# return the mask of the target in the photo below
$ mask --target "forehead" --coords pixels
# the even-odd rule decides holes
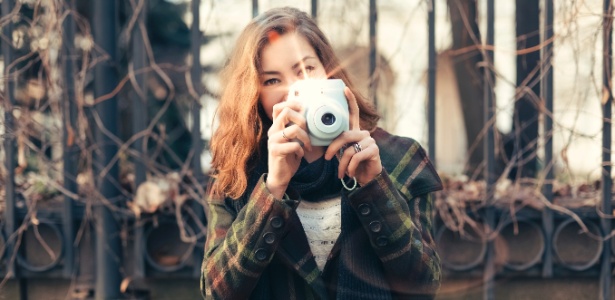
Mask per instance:
[[[294,32],[285,34],[271,41],[261,49],[261,68],[266,71],[287,69],[307,56],[317,57],[314,49],[305,37]]]

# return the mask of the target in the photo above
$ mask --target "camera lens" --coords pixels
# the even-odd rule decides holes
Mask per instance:
[[[335,116],[331,113],[326,113],[322,115],[321,120],[323,124],[329,126],[335,123],[336,119]]]

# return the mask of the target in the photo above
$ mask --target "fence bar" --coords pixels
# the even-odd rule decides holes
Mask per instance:
[[[609,235],[611,231],[612,201],[611,155],[612,113],[613,98],[611,81],[612,77],[612,57],[613,53],[612,46],[613,14],[613,7],[610,0],[604,0],[603,30],[603,99],[607,99],[603,103],[603,119],[602,142],[603,153],[602,154],[602,211],[606,216],[601,217],[601,225],[602,231],[605,236]],[[600,278],[600,299],[606,300],[611,298],[612,268],[611,257],[611,239],[603,241],[603,247]]]
[[[96,140],[99,151],[96,152],[95,165],[97,169],[94,174],[100,174],[103,169],[108,171],[103,178],[96,178],[97,186],[101,194],[109,203],[100,202],[95,206],[96,228],[96,272],[95,299],[99,300],[114,299],[119,299],[121,295],[120,291],[121,277],[120,271],[121,261],[121,250],[119,225],[117,220],[115,220],[111,205],[117,202],[120,192],[118,188],[119,169],[117,163],[112,160],[118,151],[118,147],[108,134],[116,135],[118,131],[117,116],[118,112],[117,97],[113,96],[96,105],[96,113],[100,119],[102,128],[96,128]],[[96,98],[112,93],[119,82],[116,71],[117,53],[117,31],[116,24],[118,8],[116,1],[100,0],[95,0],[93,29],[95,42],[108,57],[96,65],[95,70],[94,94]]]
[[[15,124],[13,114],[13,106],[15,102],[14,95],[15,83],[8,66],[15,60],[11,39],[2,41],[2,53],[4,65],[4,118],[5,126],[4,141],[6,176],[5,179],[5,197],[6,205],[4,213],[5,214],[4,231],[6,239],[6,246],[4,254],[7,259],[7,277],[12,278],[16,277],[15,262],[12,258],[15,244],[15,239],[11,238],[15,230],[16,221],[16,205],[15,184],[14,180],[15,172]],[[2,0],[2,18],[7,19],[14,7],[14,0]],[[12,37],[13,26],[13,22],[6,22],[2,29],[4,37]]]
[[[428,127],[428,146],[429,156],[432,162],[437,166],[436,157],[436,127],[435,129],[436,123],[436,69],[437,63],[436,59],[435,38],[435,11],[436,7],[435,0],[432,0],[428,2],[430,6],[428,9]]]
[[[200,30],[200,0],[191,0],[191,7],[193,19],[191,26],[191,49],[192,63],[190,71],[192,83],[197,97],[191,102],[192,126],[192,148],[194,152],[192,159],[192,169],[194,177],[199,183],[205,183],[201,166],[201,155],[203,152],[203,146],[200,127],[201,127],[201,112],[202,106],[200,102],[200,97],[202,94],[201,84],[202,72],[202,67],[200,61],[200,55],[202,40],[202,33]],[[200,266],[203,258],[203,249],[200,247],[196,247],[194,253],[194,258],[195,266]],[[200,221],[205,220],[203,207],[195,201],[195,203],[192,207]],[[192,269],[195,276],[200,276],[200,267],[196,267]]]
[[[492,67],[494,60],[494,54],[493,50],[486,50],[483,52],[484,60],[484,83],[485,123],[488,127],[484,143],[484,152],[487,156],[485,169],[486,191],[486,201],[485,222],[488,227],[488,232],[490,237],[487,243],[487,248],[484,275],[483,273],[484,291],[483,298],[487,300],[494,299],[494,284],[495,268],[494,261],[495,257],[494,248],[494,243],[491,234],[495,227],[495,211],[493,205],[493,200],[496,177],[495,170],[495,123],[493,123],[495,107],[494,95],[495,79]],[[495,18],[494,0],[487,0],[487,29],[485,42],[488,48],[494,45],[494,16]]]
[[[148,1],[141,0],[137,7],[133,7],[133,12],[138,14],[137,21],[134,25],[131,32],[132,44],[132,63],[136,81],[134,88],[135,92],[132,98],[132,128],[133,134],[139,134],[147,128],[147,106],[148,108],[147,73],[143,71],[148,67],[148,58],[146,50],[147,33],[146,29],[147,19]],[[147,146],[144,138],[139,137],[132,146],[137,154],[133,159],[135,174],[135,189],[139,187],[146,179],[146,172]],[[143,226],[136,220],[134,226],[135,233],[134,252],[134,274],[135,278],[144,278],[145,272]],[[139,5],[141,5],[140,10],[136,11]],[[136,189],[134,193],[136,196]]]
[[[311,15],[314,20],[317,21],[318,13],[318,0],[311,0]]]
[[[259,14],[259,5],[258,0],[252,0],[252,16],[255,17]]]
[[[63,181],[64,187],[69,193],[78,194],[78,188],[76,180],[78,169],[78,158],[79,150],[75,140],[78,131],[77,122],[77,110],[75,82],[75,49],[74,45],[75,35],[75,25],[73,13],[76,7],[74,0],[69,0],[66,5],[69,12],[64,21],[63,28],[63,52],[62,63],[64,78],[64,97],[62,105],[63,119],[65,120],[63,128]],[[74,270],[74,255],[75,251],[74,242],[75,229],[73,212],[74,208],[74,199],[67,195],[64,196],[63,219],[63,238],[64,257],[63,276],[66,278],[71,278]]]
[[[542,192],[546,199],[551,202],[553,201],[553,181],[554,177],[553,170],[553,121],[552,117],[553,111],[553,68],[552,64],[553,56],[554,17],[553,12],[553,0],[545,0],[543,7],[543,24],[541,55],[541,97],[544,101],[545,109],[543,113],[544,117],[544,122],[545,164],[546,168],[545,181],[542,188]],[[547,207],[545,207],[542,214],[542,223],[546,241],[545,246],[542,264],[542,277],[549,278],[553,276],[553,261],[552,238],[554,229],[553,218],[553,211]]]
[[[192,103],[191,112],[193,121],[192,128],[192,147],[194,151],[194,155],[192,159],[192,170],[196,178],[200,178],[202,174],[201,161],[201,156],[203,149],[200,127],[201,125],[201,108],[200,97],[202,94],[201,86],[202,68],[200,61],[200,55],[202,39],[202,33],[199,28],[200,20],[200,13],[199,9],[200,5],[200,0],[192,0],[191,5],[193,19],[191,27],[191,48],[192,64],[190,69],[192,82],[197,98],[196,97]]]
[[[147,86],[146,82],[147,76],[147,72],[143,72],[148,65],[147,53],[145,50],[147,17],[148,1],[140,0],[143,4],[139,11],[132,11],[138,14],[138,19],[132,29],[132,62],[135,73],[136,85],[134,89],[138,91],[135,96],[131,97],[133,109],[132,114],[132,125],[134,133],[139,133],[146,129],[147,125],[147,113],[143,113],[147,107]],[[146,180],[146,168],[144,162],[145,156],[147,152],[147,148],[143,138],[138,138],[133,145],[134,149],[138,154],[138,158],[134,160],[135,174],[135,186],[137,187]]]
[[[370,0],[369,3],[369,80],[369,93],[375,107],[377,108],[377,80],[378,74],[376,74],[377,60],[377,37],[376,33],[377,27],[377,13],[376,0]]]
[[[515,0],[516,7],[515,20],[515,30],[517,39],[516,46],[516,82],[519,91],[514,103],[514,109],[510,144],[511,148],[511,159],[514,163],[507,175],[510,179],[516,180],[524,178],[536,178],[538,165],[536,143],[539,138],[538,134],[539,128],[539,104],[534,100],[541,95],[539,77],[541,64],[540,57],[541,51],[526,51],[530,49],[535,49],[540,46],[540,1],[532,0]]]

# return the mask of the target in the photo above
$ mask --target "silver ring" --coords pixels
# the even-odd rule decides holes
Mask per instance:
[[[355,151],[355,153],[358,153],[362,151],[362,148],[360,144],[359,143],[355,143],[354,142],[353,147]]]
[[[292,140],[286,136],[284,130],[282,130],[282,134],[283,138],[284,138],[288,141]]]

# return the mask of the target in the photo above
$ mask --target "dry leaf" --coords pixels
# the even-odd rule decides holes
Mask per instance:
[[[68,147],[73,146],[75,138],[75,134],[73,129],[71,125],[70,127],[70,124],[65,124],[65,127],[67,132],[67,136],[66,141]]]
[[[39,219],[35,216],[37,215],[34,215],[32,216],[30,221],[33,225],[38,226],[40,223]]]
[[[155,183],[150,181],[146,181],[139,185],[136,195],[133,201],[135,206],[138,206],[140,210],[144,212],[151,213],[155,212],[158,208],[166,199],[166,194],[160,186]]]
[[[132,279],[129,277],[127,277],[123,279],[120,286],[120,290],[122,293],[126,293],[127,290]]]
[[[611,97],[611,95],[610,91],[607,87],[603,87],[603,96],[601,102],[601,103],[604,107]]]

